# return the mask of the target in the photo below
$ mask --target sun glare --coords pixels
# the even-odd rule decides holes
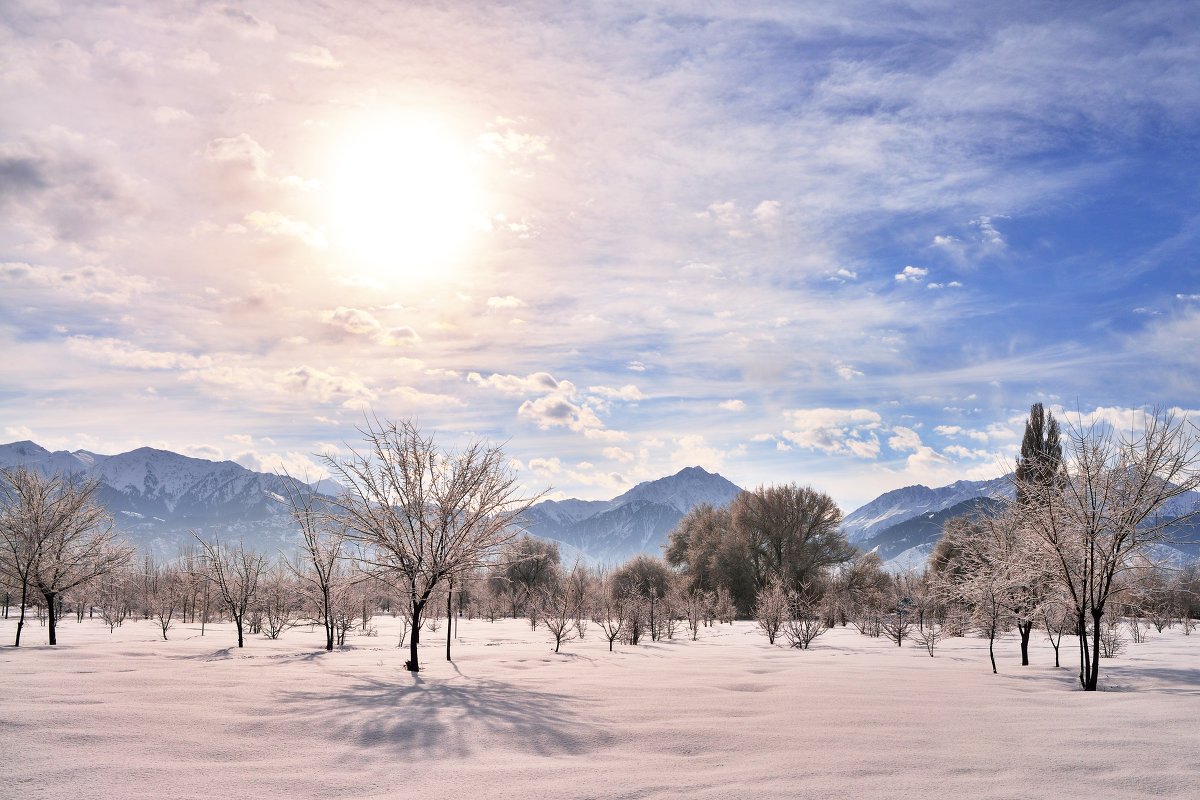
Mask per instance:
[[[364,125],[343,136],[336,145],[330,165],[328,211],[333,246],[357,267],[366,269],[375,277],[389,282],[445,279],[464,260],[487,224],[481,177],[475,152],[448,128],[432,120],[416,118],[395,118]]]

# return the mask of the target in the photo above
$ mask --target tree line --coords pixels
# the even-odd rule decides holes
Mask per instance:
[[[333,499],[293,486],[288,501],[300,535],[298,552],[272,561],[237,544],[200,539],[170,565],[135,559],[132,548],[116,540],[110,520],[94,499],[98,485],[18,468],[4,471],[0,485],[0,576],[19,613],[15,643],[19,645],[27,607],[45,614],[51,645],[63,610],[99,615],[113,628],[131,616],[157,620],[165,640],[175,621],[226,619],[233,623],[241,647],[247,633],[276,637],[297,624],[321,625],[330,651],[354,630],[370,635],[377,612],[403,617],[409,669],[418,670],[421,631],[435,632],[457,615],[524,618],[553,635],[556,650],[595,625],[610,644],[697,634],[702,626],[753,618],[773,645],[778,637],[803,650],[830,627],[852,625],[865,635],[918,643],[932,655],[945,636],[987,635],[995,670],[994,641],[1015,627],[1025,665],[1032,630],[1042,628],[1057,654],[1064,634],[1078,639],[1082,688],[1095,689],[1100,659],[1120,645],[1122,619],[1136,641],[1143,623],[1161,628],[1181,621],[1190,633],[1200,587],[1195,568],[1173,571],[1150,558],[1179,525],[1159,514],[1165,503],[1198,486],[1194,430],[1169,414],[1150,414],[1129,434],[1097,426],[1071,428],[1065,438],[1055,418],[1033,405],[1014,476],[1014,496],[996,512],[950,521],[924,572],[892,575],[875,554],[857,552],[840,532],[842,513],[828,494],[793,484],[744,491],[728,507],[697,506],[672,530],[662,558],[642,554],[612,569],[562,564],[556,544],[521,534],[520,515],[538,498],[521,495],[501,449],[481,442],[446,451],[412,424],[372,421],[362,430],[364,444],[347,458],[325,460],[346,490]]]

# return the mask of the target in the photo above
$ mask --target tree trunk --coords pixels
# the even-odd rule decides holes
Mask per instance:
[[[1098,680],[1101,640],[1101,618],[1103,614],[1103,608],[1092,608],[1093,623],[1091,661],[1086,683],[1083,687],[1085,691],[1098,691]]]
[[[1021,655],[1022,659],[1021,666],[1029,666],[1028,652],[1029,648],[1029,641],[1033,625],[1033,620],[1018,621],[1018,628],[1021,638]]]
[[[22,588],[21,603],[17,625],[14,647],[20,647],[20,639],[26,616],[26,612],[28,584],[23,582]]]
[[[405,668],[411,672],[415,673],[420,671],[418,655],[418,649],[420,628],[422,623],[423,602],[419,602],[414,599],[412,610],[412,627],[409,638],[410,660],[405,664]]]
[[[998,674],[996,662],[994,654],[995,628],[993,624],[989,629],[989,655],[994,674]]]
[[[49,645],[56,645],[57,599],[56,593],[43,591],[43,594],[47,602],[48,618],[48,629]]]
[[[1086,617],[1086,611],[1079,608],[1077,618],[1077,634],[1079,643],[1080,659],[1080,665],[1079,680],[1082,688],[1087,691],[1087,680],[1089,672],[1087,632]]]
[[[453,585],[451,581],[447,595],[447,628],[446,651],[446,661],[452,661],[451,654],[451,646],[453,625],[452,608]]]
[[[243,624],[242,615],[234,615],[234,619],[238,636],[238,647],[240,648],[244,647]]]
[[[334,623],[329,590],[328,586],[322,586],[323,606],[323,622],[326,634],[326,642],[325,651],[332,651],[334,648]]]

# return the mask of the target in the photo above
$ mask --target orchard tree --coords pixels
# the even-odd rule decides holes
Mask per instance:
[[[501,448],[476,440],[457,451],[443,450],[410,421],[384,422],[374,418],[360,430],[366,443],[361,452],[351,448],[350,458],[325,457],[331,471],[347,489],[331,503],[330,520],[364,549],[363,561],[371,570],[380,572],[394,585],[402,585],[411,611],[410,657],[405,668],[419,672],[418,642],[426,604],[443,583],[469,575],[489,564],[499,550],[520,532],[516,523],[538,497],[524,497]]]
[[[47,605],[48,643],[55,646],[60,599],[63,594],[128,565],[133,558],[133,549],[116,538],[111,518],[95,498],[100,485],[98,480],[81,480],[56,474],[49,477],[22,467],[0,470],[0,540],[3,544],[4,571],[22,587],[22,605],[15,644],[19,646],[28,590],[39,592]]]
[[[1047,485],[1026,481],[1019,486],[1021,501],[1016,504],[1021,523],[1034,536],[1049,574],[1072,604],[1079,638],[1080,664],[1079,681],[1085,691],[1097,691],[1104,617],[1115,597],[1128,586],[1122,579],[1152,544],[1168,541],[1178,520],[1160,512],[1166,503],[1200,487],[1200,447],[1194,427],[1174,411],[1142,413],[1125,433],[1099,421],[1070,425],[1065,446],[1065,467],[1061,480]]]
[[[262,555],[246,550],[240,541],[236,547],[223,546],[217,538],[211,544],[196,536],[205,554],[206,579],[213,585],[236,627],[239,648],[244,647],[244,631],[247,615],[252,611],[259,592],[259,583],[267,562]]]

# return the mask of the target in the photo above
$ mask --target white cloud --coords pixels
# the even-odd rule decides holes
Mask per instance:
[[[323,322],[352,334],[360,335],[367,334],[376,334],[382,327],[378,320],[368,311],[340,306],[333,310],[322,312],[320,316]]]
[[[752,213],[754,220],[761,225],[766,226],[772,226],[779,222],[782,212],[782,204],[776,200],[764,200],[755,207]]]
[[[267,174],[267,162],[271,154],[249,134],[243,133],[233,137],[216,138],[207,143],[204,153],[209,160],[220,163],[237,165],[248,168],[255,178],[265,178]]]
[[[636,460],[636,456],[632,453],[620,447],[612,446],[603,448],[602,453],[606,458],[625,464],[629,464]]]
[[[33,430],[27,426],[22,425],[16,426],[6,426],[5,431],[6,435],[12,437],[17,440],[35,440],[35,434]]]
[[[406,326],[396,326],[381,331],[376,339],[381,344],[388,346],[404,346],[414,344],[420,342],[421,338],[413,328]]]
[[[487,303],[488,307],[495,310],[502,309],[513,309],[526,306],[527,304],[519,298],[511,295],[508,295],[503,297],[495,296],[488,298]]]
[[[786,411],[785,416],[790,422],[789,428],[784,430],[781,435],[788,444],[807,449],[813,449],[832,454],[851,454],[866,458],[878,456],[879,444],[875,431],[882,429],[882,419],[877,412],[867,409],[812,408]]]
[[[929,270],[925,268],[908,265],[904,267],[902,272],[895,274],[894,278],[898,282],[921,282],[928,274]]]
[[[197,369],[213,366],[213,359],[209,356],[195,356],[191,354],[167,351],[155,351],[142,348],[131,342],[113,338],[96,338],[80,335],[67,338],[67,347],[74,353],[86,358],[115,366],[133,369],[152,370]]]
[[[588,392],[592,393],[611,400],[619,400],[631,402],[642,400],[644,396],[637,386],[632,384],[628,384],[618,389],[605,386],[588,386]]]
[[[932,282],[927,284],[927,289],[933,290],[937,290],[949,288],[961,288],[963,284],[958,281],[951,281],[947,283],[940,283]]]
[[[296,219],[277,211],[253,211],[245,216],[245,220],[256,229],[273,236],[279,236],[296,238],[315,249],[323,249],[327,246],[327,242],[322,231],[301,220]]]
[[[378,398],[378,393],[367,385],[364,380],[355,375],[344,375],[332,370],[322,370],[306,365],[302,365],[284,371],[279,377],[281,387],[295,393],[304,394],[321,403],[339,402],[346,407],[363,407]]]
[[[191,114],[183,109],[167,106],[158,106],[152,113],[152,117],[155,122],[160,125],[167,125],[188,120],[192,118]]]
[[[914,430],[910,428],[902,426],[896,426],[892,428],[892,434],[888,440],[888,445],[891,449],[902,452],[911,451],[918,451],[922,445],[919,434]]]
[[[849,381],[864,375],[862,371],[849,364],[838,362],[835,368],[837,375],[843,380]]]
[[[335,58],[327,48],[317,45],[312,45],[302,50],[290,52],[287,57],[293,61],[299,63],[324,69],[340,69],[344,63]]]
[[[562,473],[562,465],[560,459],[556,457],[549,458],[532,458],[528,463],[529,469],[533,471],[540,477],[549,478]]]
[[[746,403],[740,399],[730,399],[719,403],[718,408],[728,411],[737,412],[743,411],[746,407]]]
[[[554,391],[559,388],[559,383],[553,376],[546,372],[531,373],[523,378],[515,375],[493,374],[484,379],[478,372],[470,372],[467,377],[468,381],[477,385],[498,390],[506,394],[515,395],[541,394]]]

